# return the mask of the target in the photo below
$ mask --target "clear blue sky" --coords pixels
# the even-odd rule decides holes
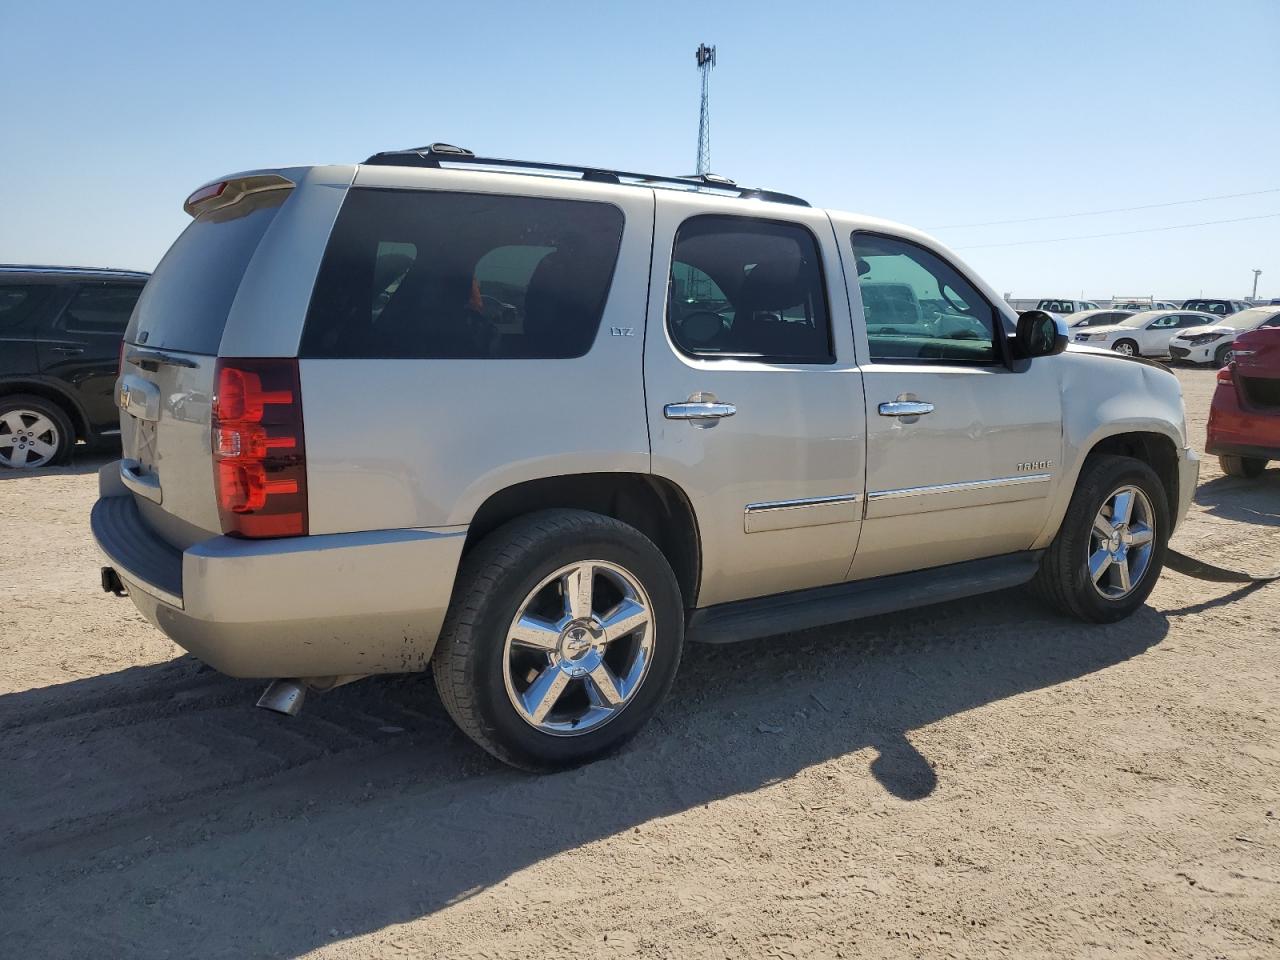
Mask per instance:
[[[0,261],[152,267],[187,221],[179,206],[191,189],[220,174],[253,167],[358,160],[377,150],[447,140],[487,154],[681,173],[695,166],[698,91],[693,51],[702,40],[720,47],[712,85],[712,169],[743,182],[795,192],[820,205],[885,216],[933,231],[1000,290],[1019,296],[1245,295],[1255,266],[1264,270],[1259,295],[1280,296],[1280,217],[1107,239],[1012,246],[979,246],[1280,213],[1280,193],[1119,214],[965,229],[943,226],[1078,212],[1280,188],[1280,4],[1279,0],[1010,2],[686,3],[201,3],[1,2]]]

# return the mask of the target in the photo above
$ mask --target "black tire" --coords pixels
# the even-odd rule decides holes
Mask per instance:
[[[1232,355],[1232,344],[1225,344],[1217,349],[1214,356],[1214,366],[1218,368],[1224,367],[1230,362]]]
[[[1112,351],[1135,357],[1140,356],[1140,351],[1137,342],[1126,338],[1117,341],[1112,347]],[[1122,350],[1122,345],[1128,349]]]
[[[1252,479],[1259,477],[1264,471],[1268,462],[1264,459],[1229,455],[1223,455],[1219,457],[1220,468],[1227,476]]]
[[[76,442],[75,430],[66,412],[57,404],[39,396],[33,395],[16,394],[0,397],[0,448],[4,451],[0,458],[0,468],[27,469],[64,464],[69,461]],[[12,432],[4,424],[5,417],[15,413],[40,415],[53,424],[52,431],[43,433],[46,442],[52,442],[55,451],[46,462],[17,465],[14,461],[16,457],[10,450],[23,449],[24,458],[30,455],[29,449],[18,448],[12,441]]]
[[[525,770],[544,772],[581,765],[617,750],[651,718],[669,692],[681,658],[685,622],[680,590],[669,563],[655,545],[637,530],[615,519],[580,510],[559,509],[536,512],[512,521],[490,534],[465,557],[432,661],[435,684],[448,713],[466,735],[499,760]],[[647,672],[630,699],[608,721],[588,732],[566,736],[546,733],[526,721],[507,696],[506,679],[508,667],[504,653],[507,630],[523,602],[542,580],[568,564],[589,559],[618,564],[636,578],[649,596],[653,621],[653,647]]]
[[[1156,584],[1164,563],[1170,529],[1167,494],[1158,477],[1148,465],[1133,458],[1111,455],[1096,455],[1086,461],[1060,528],[1041,561],[1040,569],[1032,582],[1034,592],[1062,613],[1087,622],[1100,623],[1116,622],[1129,616],[1143,604]],[[1149,564],[1141,581],[1126,595],[1118,599],[1108,599],[1100,594],[1089,577],[1088,556],[1094,519],[1112,493],[1125,485],[1137,486],[1147,497],[1153,510],[1154,544]]]

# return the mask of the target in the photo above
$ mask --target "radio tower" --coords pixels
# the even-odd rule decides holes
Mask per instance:
[[[696,173],[700,175],[709,173],[710,147],[709,86],[710,73],[716,64],[716,48],[702,43],[696,50],[696,60],[701,77],[701,96]]]

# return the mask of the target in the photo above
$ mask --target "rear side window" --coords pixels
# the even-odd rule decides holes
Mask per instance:
[[[81,285],[62,317],[60,325],[64,331],[74,333],[107,334],[123,335],[143,286],[105,283],[89,283]]]
[[[579,357],[591,349],[602,317],[620,247],[624,218],[617,206],[599,202],[482,194],[353,188],[345,200],[321,264],[302,339],[301,356],[313,358],[513,359]]]
[[[675,241],[668,293],[668,326],[673,340],[684,353],[707,358],[747,358],[776,363],[833,363],[829,314],[818,249],[813,235],[801,225],[729,216],[706,215],[689,218],[680,228]]]
[[[196,218],[175,241],[146,285],[125,339],[153,347],[216,356],[228,315],[246,269],[261,240],[289,192],[272,190],[249,196],[231,206],[211,211]]]
[[[0,329],[12,328],[33,319],[43,307],[50,303],[57,288],[48,284],[0,284]]]

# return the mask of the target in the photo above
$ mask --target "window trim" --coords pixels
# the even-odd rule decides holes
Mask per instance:
[[[854,229],[849,234],[849,251],[854,260],[853,275],[859,289],[858,310],[862,324],[862,331],[868,340],[867,362],[872,364],[911,365],[935,365],[952,366],[976,369],[989,369],[995,367],[1008,368],[1010,359],[1008,342],[1010,334],[1005,329],[1004,316],[967,273],[936,249],[899,235],[872,230]],[[954,358],[876,358],[871,355],[870,335],[867,326],[861,291],[861,277],[857,275],[856,265],[857,255],[853,240],[860,235],[882,238],[921,250],[937,258],[967,282],[981,300],[990,309],[995,327],[993,339],[995,357],[989,361],[973,361]]]
[[[693,360],[714,362],[724,360],[735,360],[741,362],[753,362],[775,367],[821,367],[837,365],[838,359],[830,290],[821,242],[816,234],[807,224],[782,218],[753,216],[715,211],[692,214],[679,222],[673,231],[663,294],[663,324],[669,342],[678,353]],[[732,353],[695,353],[688,350],[679,342],[673,329],[670,307],[675,254],[681,231],[687,224],[700,219],[734,220],[744,222],[797,228],[805,232],[813,243],[819,282],[826,318],[827,357],[823,359],[796,359],[776,358],[754,354]]]

